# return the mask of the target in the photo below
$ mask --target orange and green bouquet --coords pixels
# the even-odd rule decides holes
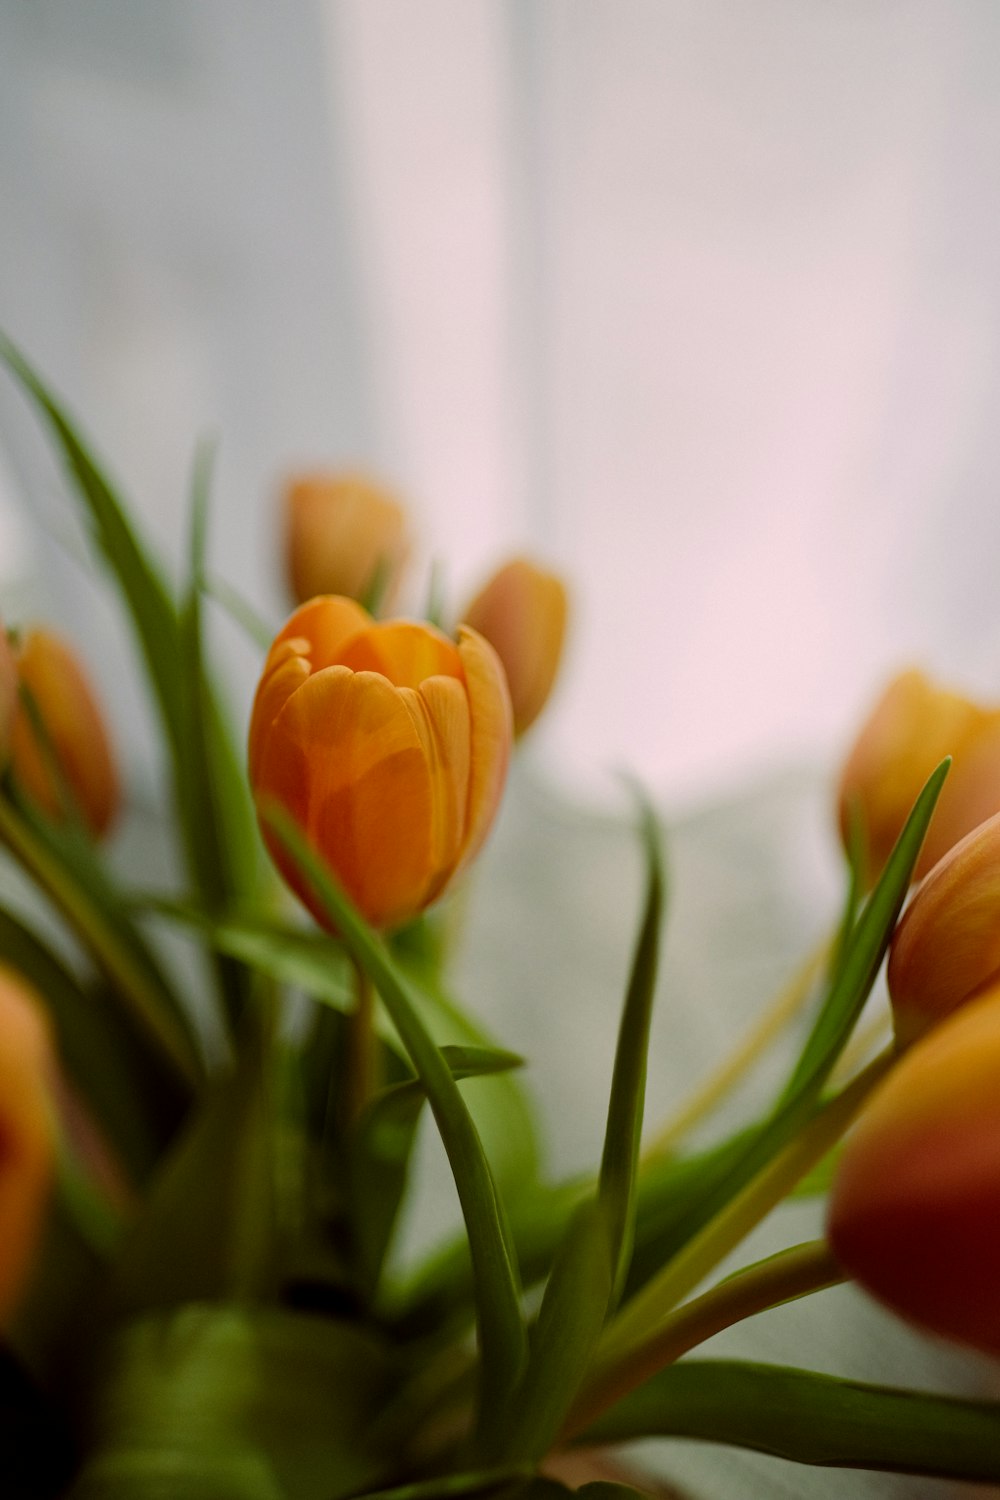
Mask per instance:
[[[660,827],[647,799],[635,793],[644,894],[622,998],[608,995],[608,1104],[603,1154],[590,1177],[548,1180],[521,1064],[448,989],[458,891],[498,811],[511,751],[544,705],[558,666],[567,610],[563,584],[523,558],[504,567],[454,623],[436,598],[420,618],[388,618],[410,548],[403,508],[362,475],[303,475],[287,488],[288,563],[299,606],[273,638],[231,591],[209,590],[206,557],[209,462],[195,464],[187,580],[179,592],[166,584],[111,483],[62,408],[16,349],[4,343],[2,358],[47,427],[138,647],[160,731],[167,811],[181,873],[168,889],[125,880],[103,847],[122,794],[104,722],[74,648],[30,621],[0,636],[0,838],[19,898],[0,911],[0,1482],[5,1496],[116,1500],[423,1500],[423,1496],[537,1500],[568,1494],[566,1454],[652,1436],[732,1443],[802,1463],[1000,1481],[1000,1404],[852,1382],[806,1369],[700,1357],[699,1346],[731,1324],[851,1278],[930,1334],[1000,1356],[1000,716],[908,672],[889,688],[846,762],[840,793],[847,890],[833,935],[739,1047],[659,1131],[642,1141],[647,1049],[665,893]],[[429,1256],[398,1247],[398,1223],[421,1115],[430,1115],[448,1160],[464,1229]],[[767,1107],[695,1149],[688,1136],[793,1011],[804,1019],[802,1046]],[[235,738],[204,652],[206,598],[227,597],[261,649],[260,683]],[[827,1234],[724,1276],[718,1268],[777,1204],[802,1191],[828,1194]],[[623,1476],[582,1485],[591,1498],[652,1494],[653,1481]],[[858,1027],[888,952],[889,999]]]

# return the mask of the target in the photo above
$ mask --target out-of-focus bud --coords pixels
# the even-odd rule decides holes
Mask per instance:
[[[21,695],[11,736],[11,764],[16,779],[24,793],[49,816],[57,820],[66,816],[66,793],[95,837],[103,836],[113,821],[120,803],[119,778],[102,714],[80,662],[66,643],[50,631],[38,630],[29,633],[15,650]]]
[[[474,630],[460,629],[457,645],[431,626],[404,621],[376,623],[356,602],[342,597],[318,597],[296,611],[272,644],[256,695],[249,733],[249,776],[258,804],[275,799],[287,809],[367,919],[378,927],[395,927],[427,907],[477,852],[493,821],[504,785],[511,741],[510,704],[502,668],[494,650]],[[326,915],[265,823],[263,834],[284,878],[322,924]]]
[[[916,1045],[899,1063],[872,1098],[847,1141],[832,1190],[828,1228],[830,1243],[846,1272],[897,1313],[928,1330],[995,1355],[1000,1355],[1000,1106],[1000,988],[995,987]]]
[[[1000,974],[1000,813],[984,822],[946,854],[917,890],[892,939],[888,967],[888,984],[893,1007],[897,1039],[904,1045],[993,983]]]
[[[291,478],[286,489],[286,522],[288,568],[292,595],[299,603],[319,595],[343,595],[365,603],[374,586],[386,602],[392,599],[410,548],[406,513],[391,494],[360,473],[314,473]]]
[[[953,692],[937,686],[916,669],[906,671],[891,682],[865,724],[845,764],[839,788],[839,821],[846,842],[852,806],[859,808],[867,840],[868,874],[873,882],[882,869],[924,783],[941,760],[951,754],[954,763],[942,791],[914,874],[920,879],[955,843],[1000,808],[1000,710],[986,710]]]
[[[513,710],[515,737],[522,735],[542,712],[553,687],[561,662],[567,619],[567,594],[563,581],[524,558],[516,558],[497,571],[470,603],[463,618],[491,643],[501,660],[508,680]]]
[[[55,1153],[54,1120],[51,1098],[54,1059],[49,1028],[40,1000],[20,976],[0,966],[0,1220],[0,1326],[5,1325],[23,1289],[38,1241],[53,1175]]]
[[[18,702],[18,676],[16,660],[5,630],[0,621],[0,772],[5,768],[9,757],[11,736]]]

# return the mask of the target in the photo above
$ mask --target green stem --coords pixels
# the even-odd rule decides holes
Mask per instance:
[[[868,1065],[847,1087],[821,1107],[792,1140],[653,1278],[627,1303],[605,1332],[587,1385],[606,1381],[611,1371],[625,1366],[658,1330],[677,1305],[718,1265],[844,1134],[862,1104],[896,1059],[895,1048],[889,1048]]]
[[[734,1050],[697,1088],[658,1132],[642,1153],[644,1161],[667,1154],[672,1151],[686,1134],[718,1105],[742,1079],[768,1046],[801,1010],[829,955],[831,944],[827,939],[815,949],[738,1043]]]
[[[738,1322],[787,1301],[839,1284],[846,1278],[825,1241],[819,1240],[795,1247],[745,1269],[675,1310],[643,1344],[633,1348],[627,1360],[610,1367],[602,1378],[589,1382],[574,1406],[561,1435],[562,1442],[574,1437],[599,1416],[646,1380],[702,1342]]]
[[[377,1040],[375,1032],[375,989],[369,977],[355,960],[354,964],[355,1004],[348,1018],[346,1069],[344,1092],[346,1123],[351,1127],[355,1124],[372,1098],[377,1086]]]
[[[0,839],[32,878],[60,910],[111,984],[128,999],[132,1013],[182,1082],[189,1086],[199,1083],[202,1069],[189,1039],[166,1012],[160,994],[110,925],[89,901],[87,895],[8,802],[0,796]]]

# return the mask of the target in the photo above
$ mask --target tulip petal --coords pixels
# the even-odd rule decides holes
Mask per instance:
[[[1000,971],[1000,813],[976,828],[940,861],[918,890],[897,929],[889,955],[888,982],[900,1042],[909,1042],[918,1032],[960,1006],[993,981]]]
[[[430,626],[407,621],[396,621],[381,625],[374,625],[352,639],[341,653],[340,660],[357,671],[379,672],[397,687],[418,688],[430,676],[447,676],[462,679],[462,667],[456,646],[445,636]]]
[[[315,847],[319,848],[353,900],[373,925],[386,926],[420,908],[431,872],[432,793],[430,772],[424,748],[400,694],[381,676],[336,665],[313,674],[286,702],[263,743],[256,788],[258,795],[275,797],[289,809]],[[272,852],[290,884],[321,921],[324,915],[273,841],[269,840]]]
[[[452,677],[437,676],[426,679],[419,690],[401,688],[400,694],[412,716],[426,754],[432,782],[432,827],[431,838],[433,873],[424,902],[435,899],[456,868],[464,836],[470,767],[470,714],[464,683]]]
[[[4,1249],[0,1259],[0,1325],[5,1323],[18,1298],[33,1258],[53,1174],[54,1132],[48,1093],[48,1077],[54,1065],[49,1031],[41,1004],[25,984],[9,970],[0,969],[0,1240]]]
[[[461,858],[462,865],[469,862],[483,844],[498,807],[506,777],[512,736],[512,714],[509,694],[503,668],[495,651],[483,637],[464,625],[459,631],[458,650],[465,676],[470,716],[470,772],[467,816]]]
[[[251,783],[256,785],[263,744],[269,730],[286,701],[310,676],[309,663],[295,651],[301,641],[286,642],[278,651],[272,651],[273,665],[269,656],[269,668],[261,679],[254,701],[248,738],[248,761]]]
[[[321,595],[310,600],[294,612],[276,637],[271,649],[272,654],[282,642],[301,636],[308,644],[309,650],[300,653],[308,657],[313,671],[337,664],[342,658],[342,649],[350,638],[371,625],[371,616],[352,599],[334,595]]]
[[[939,1334],[993,1354],[1000,1354],[1000,1125],[1000,991],[994,988],[911,1049],[875,1095],[847,1143],[839,1165],[831,1202],[829,1232],[834,1251],[851,1275],[900,1314]]]

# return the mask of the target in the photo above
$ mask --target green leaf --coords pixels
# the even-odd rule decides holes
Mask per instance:
[[[370,1103],[359,1120],[349,1147],[349,1167],[351,1206],[350,1219],[362,1295],[369,1301],[374,1295],[407,1182],[408,1167],[420,1112],[427,1094],[421,1079],[410,1079],[383,1090]],[[524,1060],[514,1054],[495,1049],[445,1046],[440,1051],[456,1080],[498,1073],[522,1066]]]
[[[634,1500],[636,1496],[641,1500],[648,1500],[647,1493],[626,1485],[604,1481],[599,1481],[582,1486],[576,1493],[591,1500]]]
[[[273,1289],[276,1260],[276,1225],[273,1086],[266,1038],[259,1034],[238,1053],[236,1067],[210,1084],[200,1105],[145,1197],[142,1210],[120,1254],[114,1280],[114,1305],[129,1314],[188,1301],[258,1296]]]
[[[117,581],[128,610],[160,713],[165,739],[171,754],[173,793],[192,877],[205,901],[218,905],[238,894],[237,874],[253,869],[245,855],[252,847],[248,803],[239,811],[243,777],[234,754],[226,748],[221,715],[202,677],[191,679],[191,621],[185,629],[168,588],[139,541],[124,506],[59,403],[15,346],[0,334],[0,355],[46,420],[61,449],[80,501],[92,522],[95,539]],[[192,773],[193,729],[191,718],[192,694],[206,694],[204,747],[212,762],[214,807],[225,805],[230,813],[224,838],[216,839],[206,822],[204,782]],[[220,863],[227,848],[232,857],[236,872]],[[192,546],[200,546],[197,505]]]
[[[823,1196],[829,1191],[836,1175],[843,1149],[843,1144],[839,1143],[801,1180],[790,1196],[791,1201]]]
[[[385,944],[360,916],[284,809],[274,805],[261,813],[314,891],[348,951],[373,983],[424,1085],[453,1174],[467,1230],[476,1282],[476,1299],[482,1374],[479,1408],[484,1415],[506,1398],[521,1373],[526,1353],[526,1335],[521,1315],[515,1260],[496,1186],[473,1122],[445,1060],[422,1023],[407,982],[391,958]]]
[[[620,1288],[628,1268],[634,1232],[635,1180],[643,1117],[648,1047],[657,972],[664,897],[664,883],[659,830],[654,812],[645,799],[640,799],[642,837],[646,861],[646,897],[618,1037],[604,1147],[598,1185],[598,1198],[606,1215],[615,1289]]]
[[[366,1436],[393,1383],[391,1357],[382,1344],[355,1325],[280,1310],[211,1304],[184,1307],[131,1324],[113,1341],[88,1392],[83,1468],[73,1492],[74,1500],[136,1500],[140,1497],[167,1496],[196,1500],[343,1500],[386,1480],[396,1457],[390,1448],[376,1451]]]
[[[648,1436],[684,1437],[744,1447],[807,1465],[878,1470],[994,1483],[1000,1479],[1000,1405],[864,1384],[792,1368],[715,1360],[685,1360],[660,1372],[588,1427],[578,1440],[583,1444],[621,1442]]]
[[[913,870],[951,760],[941,763],[923,788],[881,876],[853,930],[809,1038],[778,1101],[759,1126],[747,1132],[738,1148],[724,1147],[715,1167],[686,1205],[684,1213],[671,1219],[669,1231],[672,1244],[684,1245],[771,1160],[809,1118],[870,993],[910,885]]]
[[[647,869],[645,901],[621,1021],[615,1059],[602,1164],[594,1200],[581,1206],[571,1220],[544,1293],[528,1367],[515,1399],[504,1449],[505,1455],[539,1460],[552,1444],[575,1395],[627,1264],[632,1242],[635,1175],[642,1124],[649,1031],[655,987],[663,898],[663,877],[658,826],[650,806],[641,801],[642,833]]]
[[[201,602],[204,574],[212,450],[202,444],[196,457],[192,487],[188,586],[179,622],[179,640],[182,662],[181,684],[185,719],[181,748],[191,863],[197,874],[198,887],[210,912],[226,908],[246,884],[245,873],[253,871],[256,861],[249,825],[249,806],[244,792],[242,814],[237,795],[244,779],[227,750],[221,712],[213,695],[205,664]],[[248,998],[247,976],[241,964],[225,955],[215,962],[220,991],[231,1033],[237,1032]],[[223,800],[224,788],[229,788],[229,799]]]
[[[39,816],[27,805],[16,806],[9,798],[0,795],[0,839],[60,912],[108,982],[112,993],[148,1046],[156,1049],[163,1066],[174,1074],[174,1088],[189,1095],[202,1070],[189,1022],[159,964],[88,839],[70,826],[56,826]]]
[[[212,576],[204,579],[203,588],[207,596],[220,605],[254,645],[266,652],[277,634],[279,627],[270,625],[247,599],[242,596],[236,588],[220,577]]]
[[[26,976],[42,996],[54,1023],[61,1061],[131,1177],[141,1183],[176,1130],[189,1100],[186,1091],[178,1093],[172,1071],[165,1069],[159,1052],[149,1047],[106,987],[84,988],[76,978],[24,923],[0,908],[0,958]]]

